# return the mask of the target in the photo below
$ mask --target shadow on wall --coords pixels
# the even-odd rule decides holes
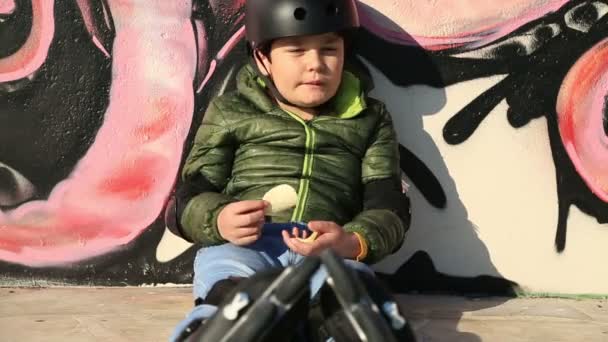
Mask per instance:
[[[423,126],[423,116],[437,114],[447,103],[446,86],[435,63],[422,47],[392,44],[364,30],[358,52],[374,76],[375,88],[371,95],[383,100],[391,112],[401,145],[402,168],[412,186],[409,191],[414,203],[412,208],[413,222],[404,248],[384,263],[378,265],[378,269],[387,270],[408,254],[412,257],[396,271],[392,278],[401,280],[394,284],[395,289],[414,290],[481,292],[504,294],[512,293],[513,282],[505,281],[501,287],[498,281],[487,289],[472,275],[469,288],[460,281],[464,278],[454,278],[455,282],[446,281],[442,284],[424,283],[421,278],[432,280],[432,274],[447,279],[432,267],[435,252],[428,254],[418,249],[416,243],[440,232],[441,240],[428,242],[434,250],[449,255],[454,262],[450,268],[461,274],[483,274],[502,279],[492,263],[487,249],[476,233],[476,227],[468,218],[468,213],[459,197],[456,185],[435,142]],[[391,21],[375,10],[366,6],[365,11],[382,20]],[[417,270],[411,275],[404,273],[407,269]],[[394,28],[399,27],[390,21]]]
[[[448,293],[474,295],[495,295],[514,296],[518,285],[503,278],[492,264],[488,250],[478,236],[475,225],[469,220],[467,211],[459,196],[456,185],[434,140],[424,129],[423,117],[437,113],[447,104],[446,85],[437,65],[422,47],[415,45],[399,45],[388,42],[364,29],[358,47],[358,53],[373,76],[375,85],[372,95],[385,102],[393,117],[394,124],[400,141],[401,165],[410,186],[408,193],[412,201],[412,223],[403,247],[395,254],[375,267],[394,292]],[[434,258],[449,259],[450,270],[466,276],[454,276],[443,273],[435,267]],[[364,5],[364,11],[377,20],[385,21],[394,30],[399,30],[399,26],[372,8]],[[458,341],[480,341],[477,335],[459,331]]]

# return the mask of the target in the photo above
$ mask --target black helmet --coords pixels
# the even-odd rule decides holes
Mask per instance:
[[[359,27],[359,19],[355,0],[247,0],[245,7],[246,36],[253,50],[263,44],[278,38],[303,35],[310,35],[350,30]]]

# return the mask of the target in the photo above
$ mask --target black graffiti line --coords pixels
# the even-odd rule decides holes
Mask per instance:
[[[472,136],[481,123],[498,104],[506,97],[505,91],[514,85],[514,76],[508,76],[496,84],[479,96],[448,120],[443,129],[443,137],[447,143],[454,145],[462,143]]]
[[[604,99],[603,116],[603,120],[602,118],[603,124],[604,133],[608,139],[608,95],[606,95]]]

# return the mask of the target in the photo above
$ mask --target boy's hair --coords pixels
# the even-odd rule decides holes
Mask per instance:
[[[258,51],[268,58],[270,61],[270,54],[272,47],[273,42],[277,39],[272,39],[257,45],[258,46],[254,49],[248,41],[247,47],[248,51],[248,55],[255,57],[253,54],[256,51]],[[336,32],[344,41],[344,45],[345,55],[346,55],[350,52],[350,48],[353,46],[355,38],[355,32],[357,31],[351,30],[345,30]]]

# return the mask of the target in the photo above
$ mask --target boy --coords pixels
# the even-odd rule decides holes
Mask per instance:
[[[382,103],[365,95],[363,80],[344,68],[345,50],[359,25],[355,0],[247,0],[245,12],[246,29],[252,60],[237,74],[237,90],[214,99],[208,107],[183,170],[184,186],[177,192],[177,225],[182,236],[203,246],[195,258],[194,292],[198,305],[191,320],[209,317],[217,306],[216,293],[223,293],[234,284],[234,279],[246,277],[269,268],[293,265],[309,255],[317,255],[324,249],[331,248],[355,269],[372,272],[365,264],[377,262],[400,247],[409,224],[409,200],[401,191],[398,144],[390,116]],[[283,183],[293,187],[298,197],[296,207],[271,217],[273,222],[305,222],[310,230],[319,234],[313,242],[303,242],[296,237],[307,237],[307,230],[277,231],[265,226],[267,203],[261,199],[268,190]],[[312,282],[311,292],[316,293],[325,280],[319,273]]]

